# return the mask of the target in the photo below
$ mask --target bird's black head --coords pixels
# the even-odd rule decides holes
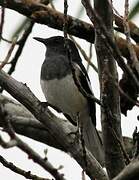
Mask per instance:
[[[46,38],[34,37],[34,39],[46,45],[47,46],[59,46],[59,45],[64,43],[64,38],[61,36],[53,36],[55,37]]]
[[[45,47],[52,47],[50,48],[56,47],[60,47],[65,49],[65,41],[64,37],[60,36],[52,36],[54,37],[46,38],[46,39],[38,37],[34,37],[34,39],[44,44],[45,45],[47,46]],[[69,38],[67,41],[70,48],[72,49],[76,49],[76,47],[74,43]]]

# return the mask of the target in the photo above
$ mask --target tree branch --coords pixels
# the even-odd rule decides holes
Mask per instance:
[[[0,0],[0,5],[6,8],[8,8],[14,10],[27,17],[32,19],[36,22],[42,24],[44,24],[52,28],[57,29],[63,31],[64,17],[64,15],[60,12],[57,11],[42,4],[38,3],[34,3],[30,1],[30,3],[28,4],[26,3],[27,1],[4,0]],[[71,16],[68,16],[68,27],[67,31],[69,35],[70,34],[86,40],[89,42],[94,43],[95,34],[93,25],[80,20]],[[131,32],[131,36],[132,38],[132,34],[134,38],[139,39],[139,28],[134,24],[130,22],[129,23],[129,24]],[[123,29],[123,18],[116,15],[114,16],[116,25],[122,29],[121,31],[124,32]],[[122,48],[121,51],[122,53]]]
[[[22,37],[18,42],[19,47],[18,48],[16,52],[14,57],[13,58],[10,63],[11,65],[10,69],[8,70],[8,74],[10,74],[11,75],[14,71],[19,58],[22,52],[24,47],[29,35],[30,35],[31,32],[34,25],[34,22],[30,21],[31,22],[27,22],[29,23],[27,28],[25,30]]]
[[[1,18],[0,23],[0,42],[2,38],[3,29],[4,23],[5,13],[5,9],[6,8],[2,7],[0,17]]]
[[[28,179],[37,180],[49,180],[51,179],[42,178],[32,174],[31,173],[30,171],[27,172],[20,168],[14,165],[13,163],[9,162],[0,155],[0,161],[3,165],[4,166],[7,168],[8,168],[14,172],[23,176]]]
[[[44,24],[52,28],[57,29],[63,31],[64,17],[64,16],[62,13],[55,10],[49,7],[39,3],[34,3],[32,2],[28,4],[27,5],[26,1],[5,0],[4,0],[0,0],[0,5],[11,9],[16,11],[32,19],[36,22],[42,24]],[[93,26],[88,23],[85,22],[71,16],[68,16],[68,33],[76,36],[80,38],[86,39],[86,40],[94,42],[94,36],[92,36]]]

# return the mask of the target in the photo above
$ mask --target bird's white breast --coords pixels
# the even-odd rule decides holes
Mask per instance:
[[[81,112],[88,107],[86,98],[80,93],[77,87],[74,82],[72,75],[67,75],[67,76],[61,79],[45,80],[41,80],[41,84],[42,90],[45,96],[47,101],[53,105],[59,108],[64,113],[70,114],[71,118],[75,118],[76,114]]]

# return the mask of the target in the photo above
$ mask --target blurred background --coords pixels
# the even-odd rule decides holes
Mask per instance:
[[[41,101],[46,101],[42,93],[40,86],[40,74],[41,64],[43,63],[45,52],[45,47],[33,39],[33,37],[40,37],[47,38],[53,36],[59,35],[63,36],[63,32],[55,29],[49,28],[48,26],[42,25],[36,23],[28,39],[16,66],[16,68],[12,75],[15,79],[26,84],[32,91]],[[51,147],[49,147],[43,144],[22,136],[22,139],[28,143],[31,147],[43,157],[44,157],[44,150],[47,149],[48,151],[47,157],[52,164],[58,168],[61,164],[63,167],[60,171],[64,173],[66,179],[71,180],[80,180],[82,173],[80,166],[68,155],[62,152]],[[15,147],[8,149],[4,149],[0,146],[0,154],[8,160],[12,162],[16,165],[26,170],[43,177],[51,177],[41,168],[30,160],[28,159],[27,155]],[[17,36],[21,36],[24,30],[28,23],[27,18],[16,12],[12,10],[5,9],[5,16],[3,33],[3,37],[6,39],[11,40]],[[132,111],[128,111],[127,116],[122,115],[122,131],[124,136],[132,137],[132,134],[136,126],[138,126],[137,116],[138,114],[138,110],[135,106]],[[80,1],[68,0],[68,14],[72,16],[83,20],[84,21],[91,23],[84,10],[82,6]],[[130,17],[133,22],[138,26],[139,18],[139,0],[129,0],[130,8]],[[7,169],[0,164],[0,178],[4,180],[9,179],[14,180],[24,180],[25,178]],[[92,69],[94,68],[89,67],[88,72],[91,80],[92,88],[96,97],[99,98],[99,84],[98,77],[97,73]],[[0,46],[0,61],[4,60],[10,47],[10,44],[2,40],[1,39]],[[118,0],[113,0],[113,5],[120,15],[124,15],[124,1]],[[75,39],[85,51],[89,57],[89,51],[90,45],[87,41],[76,38]],[[58,11],[63,12],[64,10],[64,2],[60,0],[52,0],[53,4]],[[100,110],[97,104],[97,129],[101,130],[100,117]],[[95,54],[94,47],[92,47],[92,56],[91,61],[97,66],[96,56]],[[4,69],[6,71],[8,71],[10,65],[6,65]],[[10,59],[12,59],[16,51],[16,47],[12,54]],[[83,62],[86,68],[88,68],[88,64],[84,60]],[[121,72],[118,67],[119,79],[121,76]],[[3,137],[8,138],[5,134],[0,132]],[[7,96],[11,96],[8,93],[4,92]]]

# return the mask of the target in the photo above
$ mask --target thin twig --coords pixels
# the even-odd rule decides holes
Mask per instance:
[[[13,38],[15,39],[12,41],[11,47],[10,47],[6,57],[1,63],[0,66],[0,70],[7,64],[10,58],[16,44],[17,38]]]
[[[129,8],[129,4],[128,0],[125,0],[125,12],[123,20],[124,32],[126,36],[128,50],[129,50],[131,60],[131,64],[132,68],[135,68],[137,73],[138,73],[138,77],[139,75],[139,62],[136,55],[135,51],[131,42],[130,35],[130,30],[128,20]]]
[[[55,6],[54,5],[52,0],[50,3],[50,4],[52,8],[52,9],[56,10]]]
[[[5,13],[5,7],[1,7],[1,16],[0,29],[0,41],[2,36],[4,23]]]
[[[68,23],[67,16],[68,8],[68,4],[67,0],[64,0],[64,22],[63,27],[64,37],[65,41],[68,37],[67,36]]]
[[[6,42],[11,44],[12,42],[12,41],[7,39],[2,36],[1,35],[1,39]],[[17,43],[18,45],[18,42]]]
[[[21,54],[23,49],[28,37],[30,34],[34,25],[34,22],[31,21],[30,24],[25,31],[21,39],[19,40],[21,41],[18,41],[19,46],[14,57],[11,62],[11,66],[8,72],[8,74],[10,74],[11,75],[14,71],[18,60]]]
[[[89,63],[89,66],[90,64],[95,71],[96,72],[98,73],[98,70],[96,66],[91,62],[90,62],[89,58],[86,53],[82,48],[75,40],[73,37],[74,36],[69,35],[70,39],[74,40],[73,41],[76,45],[83,56],[85,60]]]
[[[0,161],[2,164],[2,165],[16,173],[21,175],[25,177],[26,179],[39,180],[51,180],[47,178],[42,178],[36,175],[31,174],[31,173],[29,170],[28,172],[16,166],[12,163],[7,161],[5,158],[0,155]]]
[[[87,73],[89,71],[90,63],[91,65],[92,53],[92,43],[90,43],[89,52],[89,57],[87,65]]]
[[[123,18],[122,17],[113,5],[112,9],[114,10],[115,14],[115,16],[118,16],[119,18]]]

